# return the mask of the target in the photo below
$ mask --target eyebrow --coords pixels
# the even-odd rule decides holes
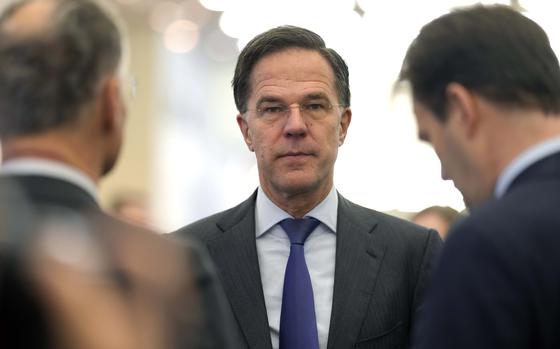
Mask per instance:
[[[323,92],[319,92],[317,93],[312,93],[305,96],[304,100],[311,100],[320,99],[324,99],[328,101],[329,101],[329,99],[326,94],[322,93]]]
[[[271,96],[264,96],[259,99],[256,104],[257,107],[264,103],[283,103],[283,102],[280,98]]]
[[[256,106],[258,106],[264,103],[284,103],[282,99],[280,97],[268,96],[263,96],[257,101]],[[326,94],[322,92],[318,92],[316,93],[312,93],[305,95],[303,99],[301,100],[305,101],[321,99],[328,101],[330,101]]]

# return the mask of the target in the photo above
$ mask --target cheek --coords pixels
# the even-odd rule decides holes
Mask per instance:
[[[253,142],[253,150],[257,158],[257,161],[262,164],[269,163],[274,155],[274,143],[272,137],[268,136],[265,134],[257,134],[253,134],[252,140]]]
[[[249,134],[253,145],[255,149],[255,151],[261,151],[261,153],[264,149],[268,148],[268,143],[269,141],[267,136],[262,134],[263,133],[255,132],[250,132]]]
[[[338,146],[338,143],[340,139],[341,133],[341,129],[338,124],[332,124],[317,124],[314,128],[308,127],[309,134],[312,138],[318,142],[330,147],[335,144]]]

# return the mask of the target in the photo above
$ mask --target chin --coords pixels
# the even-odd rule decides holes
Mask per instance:
[[[465,204],[466,207],[470,209],[474,208],[483,204],[491,199],[493,194],[492,193],[486,194],[480,194],[480,193],[477,195],[463,195],[463,200]]]
[[[312,192],[316,190],[320,187],[322,183],[318,181],[316,177],[311,178],[310,176],[294,176],[294,178],[285,178],[274,185],[280,192],[290,195],[294,195],[307,193]]]

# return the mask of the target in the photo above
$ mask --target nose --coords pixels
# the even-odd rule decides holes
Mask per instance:
[[[286,123],[284,129],[284,135],[288,137],[301,137],[306,135],[307,131],[307,125],[304,117],[298,104],[290,107],[289,112]]]

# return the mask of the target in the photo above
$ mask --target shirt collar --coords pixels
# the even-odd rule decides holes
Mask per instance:
[[[70,166],[60,162],[51,160],[28,157],[22,158],[13,159],[4,161],[0,169],[0,175],[34,175],[50,177],[60,179],[71,183],[81,188],[91,195],[98,202],[97,188],[95,184],[88,176],[76,169]]]
[[[554,137],[554,138],[547,140],[527,149],[514,159],[502,172],[498,178],[495,189],[495,198],[501,198],[515,179],[518,176],[525,170],[533,164],[546,157],[560,151],[560,137]]]
[[[293,218],[290,214],[286,212],[273,203],[259,186],[257,195],[255,212],[256,222],[256,237],[258,238],[268,231],[279,222],[287,218]],[[305,215],[307,217],[313,217],[329,228],[334,233],[336,233],[338,205],[338,196],[336,190],[333,185],[333,187],[325,199]]]

